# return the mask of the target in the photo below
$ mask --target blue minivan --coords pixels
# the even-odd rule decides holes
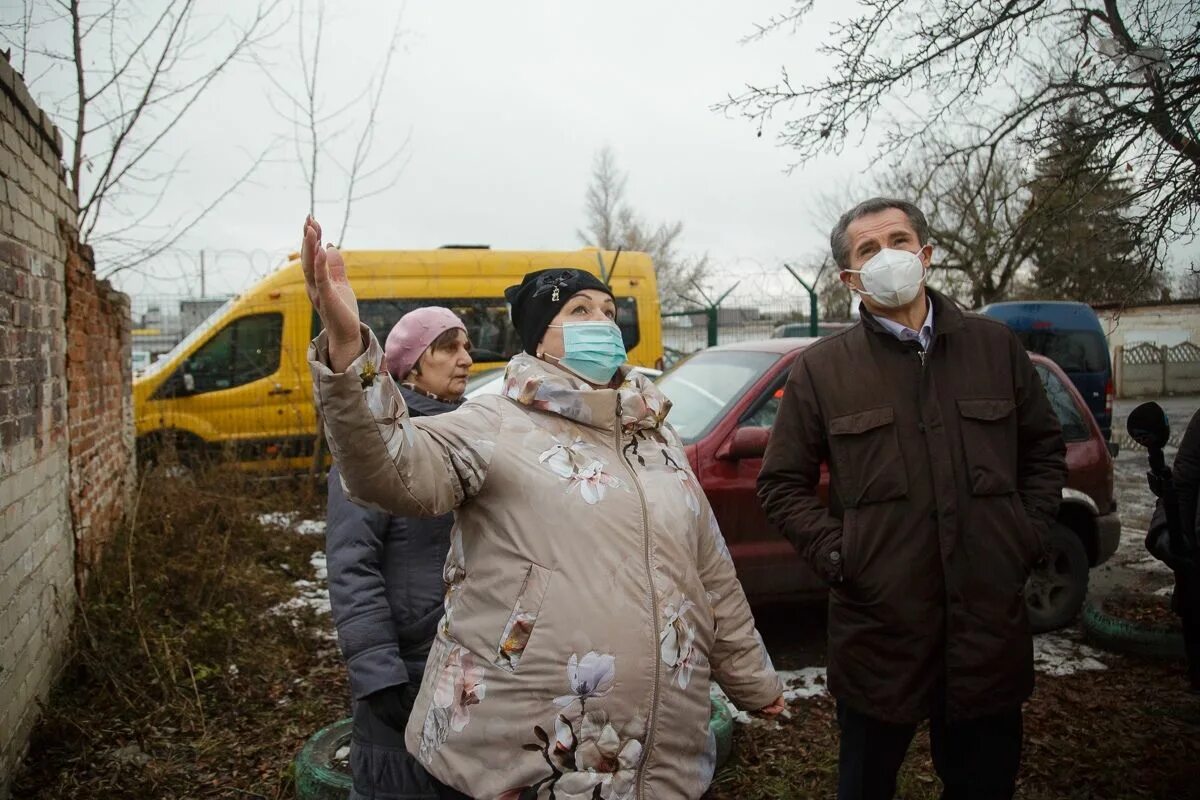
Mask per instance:
[[[981,313],[1003,322],[1014,331],[1028,351],[1042,354],[1058,364],[1071,380],[1083,397],[1107,440],[1111,439],[1113,396],[1114,389],[1112,367],[1106,336],[1095,312],[1088,304],[1060,301],[995,302],[981,309]]]

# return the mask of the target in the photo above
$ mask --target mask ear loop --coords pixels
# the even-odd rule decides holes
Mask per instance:
[[[864,289],[859,289],[848,283],[845,285],[849,291],[855,294],[862,296],[874,297],[874,293],[868,291]],[[858,273],[862,270],[842,269],[839,270],[839,274],[848,273]]]

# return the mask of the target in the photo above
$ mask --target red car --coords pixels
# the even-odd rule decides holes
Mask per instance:
[[[824,591],[823,584],[765,517],[756,494],[756,480],[790,366],[812,339],[771,339],[713,347],[693,354],[666,374],[657,382],[674,404],[669,418],[687,445],[688,456],[719,521],[747,595],[754,602],[792,598]],[[1121,535],[1113,489],[1113,453],[1079,393],[1061,369],[1046,357],[1030,354],[1061,424],[1067,447],[1068,476],[1058,520],[1046,538],[1046,557],[1036,568],[1025,590],[1031,625],[1035,631],[1053,630],[1069,624],[1077,615],[1086,595],[1089,569],[1106,561],[1115,552]],[[827,498],[828,473],[821,480],[821,494]]]

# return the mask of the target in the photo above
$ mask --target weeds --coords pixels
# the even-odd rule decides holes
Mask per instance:
[[[294,580],[314,578],[309,556],[324,545],[322,539],[264,526],[257,521],[261,512],[300,509],[321,516],[310,486],[255,480],[235,471],[216,467],[178,478],[158,469],[141,476],[135,503],[123,527],[92,574],[76,615],[66,667],[33,735],[28,758],[13,787],[15,797],[60,798],[291,797],[290,759],[309,733],[347,713],[344,672],[326,635],[329,622],[303,610],[275,614],[271,609],[295,596]]]

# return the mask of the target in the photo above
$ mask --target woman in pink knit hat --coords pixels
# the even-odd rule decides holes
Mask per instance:
[[[404,732],[443,609],[443,565],[449,548],[453,513],[431,518],[396,516],[352,503],[345,495],[336,463],[329,476],[326,545],[332,610],[342,652],[347,664],[354,703],[354,724],[350,760],[353,782],[352,798],[427,798],[462,797],[433,779],[405,749]],[[405,314],[395,325],[386,339],[385,362],[412,416],[433,416],[456,409],[461,404],[471,363],[470,342],[463,322],[446,307],[424,307]]]

